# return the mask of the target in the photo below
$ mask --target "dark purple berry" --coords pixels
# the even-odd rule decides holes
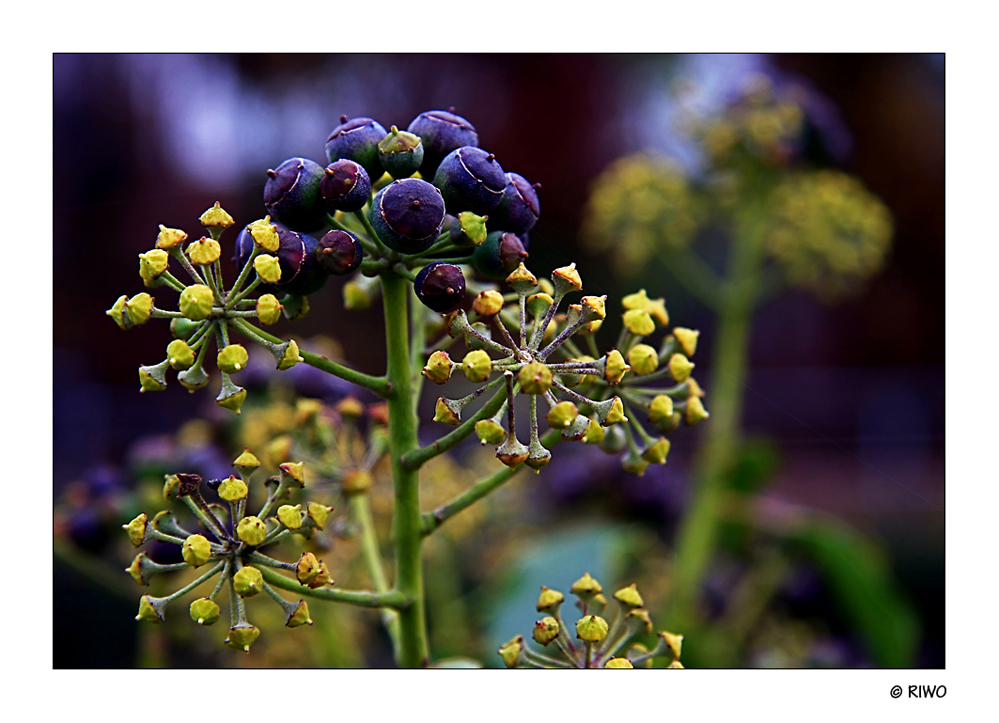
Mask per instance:
[[[334,229],[329,231],[319,240],[316,252],[317,260],[324,271],[329,274],[339,276],[345,275],[356,269],[360,264],[363,258],[362,246],[356,236],[343,230]]]
[[[432,262],[423,268],[417,276],[414,283],[416,295],[424,305],[439,313],[446,313],[451,311],[461,304],[465,293],[465,279],[459,267],[453,264],[442,262]]]
[[[474,249],[471,261],[472,266],[480,273],[491,278],[498,279],[504,278],[517,268],[528,255],[519,238],[513,233],[502,231],[495,231],[488,234],[485,241]]]
[[[465,146],[452,151],[441,163],[434,178],[434,183],[440,190],[450,212],[455,215],[462,211],[470,211],[479,215],[489,215],[502,200],[507,178],[502,168],[493,155],[477,147]]]
[[[385,129],[371,118],[361,117],[350,119],[341,115],[341,124],[334,129],[326,144],[326,153],[331,163],[341,159],[353,160],[365,168],[372,182],[376,182],[383,174],[378,155],[378,144],[386,135]]]
[[[272,218],[290,228],[300,230],[312,230],[321,226],[326,213],[326,208],[320,193],[320,182],[323,176],[323,168],[311,160],[301,158],[292,158],[285,161],[275,169],[267,170],[268,179],[264,188],[264,204]]]
[[[316,258],[317,240],[312,236],[294,231],[276,223],[280,242],[278,251],[274,254],[278,259],[281,270],[281,280],[276,284],[261,284],[259,288],[265,293],[272,293],[276,295],[291,294],[305,296],[318,291],[326,282],[328,275],[320,265]],[[254,241],[249,231],[245,227],[237,237],[235,253],[233,259],[237,270],[241,270],[249,258],[254,246]]]
[[[393,125],[387,135],[378,144],[379,157],[382,167],[395,179],[407,178],[413,175],[420,167],[424,157],[424,151],[421,139],[414,134],[404,131],[399,131],[397,127]]]
[[[496,208],[490,215],[489,223],[494,228],[513,232],[518,235],[526,234],[536,223],[540,214],[540,208],[538,196],[534,186],[517,173],[506,173],[506,184],[502,199]]]
[[[320,192],[332,212],[337,210],[350,213],[361,209],[370,198],[371,183],[368,173],[360,164],[348,159],[340,159],[327,166],[320,182]]]
[[[462,117],[446,111],[435,110],[422,113],[412,121],[407,130],[421,138],[424,151],[423,161],[419,171],[425,179],[432,179],[442,160],[452,151],[463,146],[478,146],[478,136],[472,124]]]
[[[440,191],[432,185],[420,179],[401,179],[393,182],[381,189],[374,198],[370,215],[371,224],[379,239],[389,247],[404,254],[412,255],[426,250],[438,239],[445,217],[445,205]]]

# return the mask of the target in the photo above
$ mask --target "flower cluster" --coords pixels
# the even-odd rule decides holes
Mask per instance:
[[[692,426],[708,416],[701,401],[703,393],[690,376],[699,331],[676,327],[657,350],[641,341],[670,322],[663,299],[649,300],[644,291],[624,297],[623,331],[615,349],[599,355],[593,335],[606,318],[605,296],[583,296],[578,304],[569,304],[565,314],[557,311],[568,294],[582,291],[582,281],[574,264],[554,270],[551,284],[544,285],[522,264],[505,279],[516,295],[508,307],[506,298],[494,289],[483,290],[472,303],[473,317],[460,310],[449,315],[445,324],[451,338],[463,338],[469,350],[460,362],[453,361],[445,350],[434,351],[422,373],[436,384],[445,384],[458,368],[470,382],[483,385],[467,396],[456,399],[441,396],[436,403],[435,421],[459,426],[464,407],[493,389],[496,413],[475,422],[475,431],[482,444],[497,444],[496,457],[511,468],[523,463],[538,471],[551,460],[551,453],[541,442],[537,400],[545,401],[547,425],[569,440],[603,444],[608,451],[621,452],[627,444],[626,469],[641,474],[650,462],[665,463],[670,443],[662,436],[654,440],[639,421],[643,415],[664,435],[675,430],[682,420]],[[529,444],[521,443],[516,428],[515,395],[526,394],[529,401]],[[669,375],[677,385],[660,390],[643,386]],[[577,335],[585,338],[592,355],[584,354],[574,340]]]
[[[573,584],[570,591],[577,599],[576,606],[581,616],[575,624],[575,636],[563,620],[560,610],[565,599],[562,592],[542,586],[536,608],[544,617],[536,622],[532,635],[533,641],[551,651],[551,655],[541,653],[530,646],[522,635],[516,636],[499,648],[498,652],[507,668],[620,668],[651,667],[652,659],[658,657],[671,658],[670,668],[683,668],[680,659],[683,635],[661,630],[657,635],[656,644],[651,650],[638,640],[652,634],[653,624],[635,584],[621,588],[612,594],[616,609],[610,624],[604,616],[608,602],[598,581],[587,573]]]
[[[150,520],[144,512],[123,527],[135,548],[150,540],[179,544],[184,562],[160,565],[141,551],[126,570],[140,586],[148,586],[152,577],[162,573],[209,566],[206,572],[166,597],[141,596],[136,620],[162,623],[169,604],[218,576],[218,581],[209,595],[195,599],[189,606],[190,618],[200,625],[214,625],[222,615],[216,599],[224,589],[229,597],[230,629],[224,644],[237,650],[248,651],[261,632],[247,620],[245,600],[263,592],[283,609],[288,628],[312,623],[306,601],[290,602],[281,597],[272,586],[294,589],[300,586],[316,589],[333,583],[326,566],[311,552],[303,553],[296,563],[282,562],[263,553],[264,549],[293,534],[308,536],[327,525],[332,509],[317,502],[289,505],[290,493],[305,486],[304,466],[301,462],[280,464],[280,475],[266,480],[267,498],[256,514],[247,514],[250,475],[261,465],[252,453],[245,451],[232,463],[240,473],[221,480],[209,480],[206,485],[222,503],[209,503],[202,494],[202,478],[195,474],[169,474],[163,487],[166,500],[180,500],[190,509],[200,526],[200,532],[189,532],[171,511],[161,511]],[[268,568],[293,572],[296,582]]]

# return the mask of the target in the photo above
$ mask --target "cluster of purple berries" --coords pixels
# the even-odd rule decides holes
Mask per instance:
[[[325,148],[329,163],[325,168],[306,158],[290,158],[268,172],[263,201],[280,237],[280,280],[265,291],[303,296],[319,291],[330,275],[342,276],[355,271],[366,257],[389,265],[401,262],[407,268],[422,267],[415,280],[417,295],[426,306],[443,314],[457,308],[465,295],[465,279],[457,263],[465,263],[491,279],[505,278],[527,255],[528,233],[537,222],[540,210],[537,188],[520,175],[505,172],[493,154],[478,147],[478,135],[471,123],[450,111],[431,110],[418,115],[404,132],[393,125],[388,131],[371,117],[343,118],[327,139]],[[250,231],[244,228],[237,241],[234,262],[241,269],[255,247]],[[311,235],[331,226],[321,238]]]

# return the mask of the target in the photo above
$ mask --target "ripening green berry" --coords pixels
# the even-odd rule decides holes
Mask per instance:
[[[507,668],[514,668],[517,664],[520,658],[524,644],[524,640],[523,636],[518,635],[499,648],[498,652]]]
[[[256,546],[261,544],[266,536],[266,526],[262,520],[255,516],[246,516],[238,523],[237,530],[237,536],[244,542],[251,546]]]
[[[605,669],[631,669],[634,667],[630,661],[626,658],[614,657],[607,661],[607,662],[604,666]]]
[[[283,505],[278,508],[277,513],[278,520],[286,527],[291,530],[296,530],[301,528],[303,518],[301,510],[301,504],[293,506],[289,505]]]
[[[169,254],[161,249],[155,249],[138,255],[139,259],[139,274],[146,286],[150,286],[150,282],[159,277],[168,268]]]
[[[148,595],[143,595],[140,600],[138,613],[134,620],[151,622],[155,624],[161,624],[164,619],[163,612],[164,607],[163,598],[153,598]]]
[[[267,254],[259,254],[253,261],[254,270],[263,282],[273,284],[279,282],[281,277],[281,270],[279,260],[277,257]]]
[[[147,515],[143,512],[136,517],[131,522],[121,527],[127,532],[130,542],[136,547],[142,545],[146,538]]]
[[[199,534],[195,534],[188,537],[184,542],[182,546],[182,555],[185,562],[195,568],[202,566],[208,562],[212,553],[211,546],[208,540],[203,536]]]
[[[605,380],[611,385],[619,383],[627,372],[632,368],[627,364],[619,351],[615,349],[606,355],[606,362],[604,374]]]
[[[239,596],[245,598],[254,596],[261,592],[263,588],[263,580],[262,573],[256,568],[252,566],[244,566],[233,575],[233,583],[236,591]]]
[[[435,351],[429,358],[423,370],[423,375],[436,384],[440,385],[446,383],[450,377],[455,365],[448,355],[446,351]]]
[[[670,448],[670,441],[662,437],[642,453],[642,459],[649,463],[660,464],[665,464]]]
[[[618,590],[614,594],[614,598],[623,606],[628,609],[641,608],[645,603],[637,590],[637,586],[633,583],[631,585]]]
[[[476,383],[480,383],[487,380],[492,368],[492,360],[486,352],[481,350],[474,350],[467,353],[464,358],[461,365],[466,378],[471,382]]]
[[[692,330],[687,328],[675,327],[673,330],[673,335],[680,344],[686,356],[689,357],[693,356],[696,350],[698,339],[700,332],[696,330]]]
[[[235,373],[245,368],[248,362],[248,353],[242,345],[236,344],[232,344],[223,348],[217,355],[217,365],[220,371],[230,374]]]
[[[181,292],[178,304],[179,310],[185,318],[195,321],[201,321],[207,319],[211,314],[214,301],[213,293],[209,287],[201,284],[196,284],[187,287]]]
[[[553,378],[551,370],[545,364],[538,362],[533,362],[523,366],[520,370],[518,376],[521,385],[521,389],[525,394],[538,395],[542,395],[550,390],[553,382]]]
[[[677,382],[682,382],[687,380],[695,366],[682,354],[673,354],[668,361],[668,365],[670,373]]]
[[[708,418],[710,415],[704,407],[700,397],[693,396],[688,398],[684,415],[684,420],[688,426],[692,426],[703,420]]]
[[[265,325],[270,325],[276,323],[281,317],[281,313],[284,307],[273,294],[264,294],[257,300],[256,309],[260,322]]]
[[[129,298],[125,303],[125,310],[129,319],[133,325],[138,326],[145,323],[151,317],[153,306],[153,298],[147,293],[143,292],[133,297]]]
[[[227,502],[234,502],[246,498],[248,494],[248,485],[242,480],[231,475],[219,485],[218,492],[219,497]]]
[[[309,614],[309,610],[306,601],[302,600],[289,611],[286,618],[286,626],[290,628],[297,627],[305,624],[312,625],[313,622]]]
[[[281,357],[277,365],[277,369],[282,371],[289,369],[299,362],[304,361],[304,357],[300,356],[298,344],[293,340],[289,340]]]
[[[650,314],[645,309],[632,309],[625,312],[623,316],[624,326],[633,334],[640,336],[645,336],[651,334],[655,329],[655,324]]]
[[[662,428],[665,424],[667,426],[671,423],[674,410],[674,402],[668,395],[658,395],[652,399],[649,409],[649,421],[658,428]]]
[[[159,249],[168,250],[179,245],[188,238],[187,233],[179,229],[168,228],[161,224],[159,227],[160,231],[157,237],[156,246]]]
[[[280,237],[278,233],[276,225],[272,223],[270,215],[264,218],[253,222],[246,227],[246,228],[254,242],[258,246],[269,252],[273,253],[278,251],[280,247]]]
[[[230,634],[223,643],[229,647],[248,653],[250,647],[260,634],[259,629],[255,626],[248,624],[242,624],[230,628]]]
[[[168,344],[166,350],[167,358],[171,367],[175,370],[181,371],[190,368],[193,364],[195,360],[195,353],[184,339],[175,339]]]
[[[644,344],[638,344],[629,351],[628,362],[631,367],[633,372],[637,375],[643,375],[650,374],[656,370],[658,366],[658,352],[651,346]]]
[[[483,445],[498,445],[503,443],[507,436],[506,430],[500,425],[490,419],[477,421],[474,428],[476,434]]]
[[[333,508],[323,505],[319,503],[310,501],[307,506],[307,514],[317,529],[323,530],[329,515]]]
[[[546,647],[558,637],[560,628],[556,619],[552,617],[546,617],[536,622],[533,633],[533,639],[540,644]]]
[[[189,244],[186,250],[188,256],[193,264],[204,266],[212,264],[220,258],[221,254],[221,247],[218,241],[208,237],[204,237]]]
[[[563,594],[559,591],[542,586],[541,591],[536,606],[537,612],[556,612],[564,600]]]
[[[592,577],[587,571],[581,578],[574,582],[570,590],[571,592],[585,602],[592,600],[594,596],[602,592],[602,587],[598,581]]]
[[[595,615],[591,615],[583,618],[577,622],[576,626],[577,638],[589,643],[600,643],[605,639],[608,632],[609,627],[606,621],[601,617]]]
[[[209,626],[217,622],[220,616],[220,608],[215,602],[205,596],[194,601],[190,604],[190,616],[198,625]]]
[[[551,428],[556,429],[564,429],[569,427],[578,415],[578,409],[574,403],[568,401],[564,401],[557,404],[551,408],[547,415],[547,420]]]

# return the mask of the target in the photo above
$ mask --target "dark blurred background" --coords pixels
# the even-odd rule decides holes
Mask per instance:
[[[747,433],[777,445],[781,461],[767,495],[778,502],[829,510],[883,544],[895,578],[917,611],[921,629],[917,665],[937,667],[944,664],[944,287],[944,62],[942,56],[894,55],[687,56],[599,55],[56,55],[54,59],[54,375],[55,493],[58,498],[71,482],[121,473],[130,448],[140,436],[172,432],[195,411],[213,406],[206,392],[192,397],[176,383],[162,394],[138,394],[137,365],[157,362],[169,338],[166,324],[123,333],[103,314],[120,294],[141,291],[136,255],[153,247],[159,224],[192,230],[200,213],[217,200],[241,223],[263,216],[263,172],[288,157],[303,156],[325,163],[324,142],[341,115],[366,115],[404,129],[421,110],[453,107],[477,126],[481,146],[495,153],[505,169],[541,183],[542,218],[531,234],[531,267],[539,276],[574,259],[590,292],[620,298],[635,286],[613,278],[599,257],[588,255],[578,242],[582,213],[592,181],[614,158],[651,150],[684,159],[685,147],[670,125],[677,79],[689,79],[717,102],[753,70],[795,79],[816,92],[833,119],[834,165],[856,176],[889,207],[896,227],[890,261],[861,295],[832,307],[803,292],[790,291],[763,309],[754,328],[744,423]],[[594,481],[557,459],[538,481],[544,506],[557,518],[599,514],[621,520],[644,519],[668,539],[687,494],[686,473],[696,434],[675,445],[670,466],[618,482]],[[119,601],[59,561],[55,566],[56,667],[135,666],[134,602]],[[345,314],[340,296],[342,281],[334,279],[310,301],[313,311],[293,327],[283,320],[276,334],[330,334],[345,343],[345,356],[360,369],[379,374],[383,364],[380,307]],[[654,296],[663,295],[676,322],[703,330],[699,355],[710,407],[711,314],[663,278],[642,279]],[[60,646],[65,623],[85,612],[116,644],[91,646],[77,625],[73,646]],[[570,583],[582,570],[565,572]]]

